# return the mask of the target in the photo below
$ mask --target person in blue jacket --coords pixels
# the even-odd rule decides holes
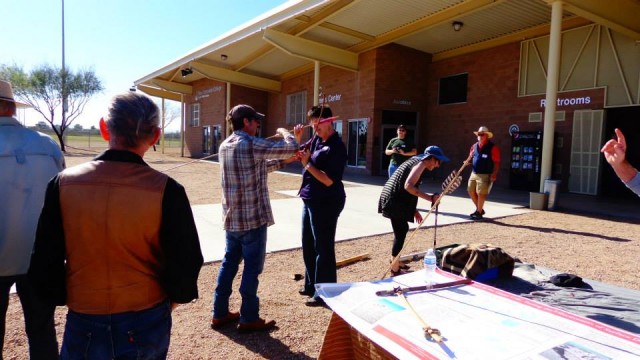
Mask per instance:
[[[4,205],[0,207],[0,357],[1,359],[5,330],[5,319],[8,306],[10,290],[14,283],[23,309],[26,330],[29,346],[30,359],[56,359],[59,355],[54,323],[55,306],[45,302],[36,293],[32,283],[27,278],[38,219],[44,200],[48,181],[60,171],[64,169],[65,163],[60,148],[51,137],[24,127],[15,117],[17,103],[14,98],[11,84],[5,80],[0,82],[0,203]]]

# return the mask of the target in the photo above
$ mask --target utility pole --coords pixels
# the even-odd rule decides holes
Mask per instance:
[[[68,105],[67,102],[66,79],[65,60],[65,36],[64,13],[64,0],[61,0],[62,6],[62,61],[61,80],[62,102],[62,117],[61,126],[64,126],[66,123],[66,114]]]

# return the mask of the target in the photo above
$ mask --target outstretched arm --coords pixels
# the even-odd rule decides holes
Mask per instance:
[[[638,172],[626,159],[626,141],[623,133],[619,129],[615,129],[617,139],[611,139],[602,147],[601,151],[604,155],[606,160],[610,164],[621,181],[626,184],[636,176]]]

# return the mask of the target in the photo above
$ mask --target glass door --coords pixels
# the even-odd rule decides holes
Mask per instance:
[[[368,128],[368,118],[363,118],[361,119],[352,119],[348,120],[348,142],[347,146],[348,150],[348,166],[357,167],[366,167],[367,162],[366,155],[366,151]]]

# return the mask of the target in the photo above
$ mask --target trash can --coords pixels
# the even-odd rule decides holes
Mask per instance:
[[[559,189],[561,182],[560,180],[556,180],[546,179],[544,181],[543,192],[548,195],[548,200],[547,209],[553,211],[551,210],[555,210],[558,205],[558,199]]]
[[[548,196],[546,193],[530,192],[530,209],[533,210],[545,210],[548,200]]]

